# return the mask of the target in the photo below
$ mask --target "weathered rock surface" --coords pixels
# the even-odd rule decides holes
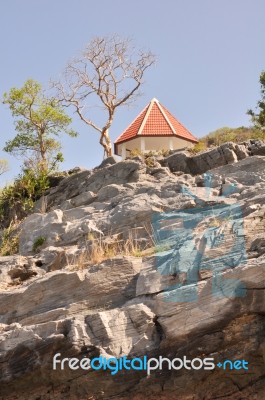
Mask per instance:
[[[184,152],[177,152],[169,156],[162,161],[162,164],[168,166],[172,172],[181,171],[185,173],[200,174],[204,173],[209,170],[228,164],[235,163],[251,155],[264,155],[264,145],[259,141],[253,141],[253,143],[236,144],[231,142],[226,143],[218,147],[194,156],[189,156],[189,154]]]
[[[154,160],[154,167],[147,167],[140,157],[120,162],[110,157],[92,171],[80,170],[58,181],[35,206],[35,211],[21,223],[20,254],[0,258],[0,400],[101,400],[105,399],[130,400],[203,400],[227,399],[232,400],[263,400],[265,396],[265,171],[265,143],[253,140],[240,145],[229,143],[195,156],[183,152],[176,152],[165,158]],[[135,357],[202,358],[209,357],[214,359],[216,366],[213,370],[167,369],[152,371],[150,376],[139,370],[123,370],[113,375],[108,371],[53,369],[53,355],[61,352],[61,357],[92,358],[99,357]],[[249,369],[226,370],[216,365],[226,360],[243,360],[248,362]]]
[[[72,305],[74,297],[75,307],[86,308],[104,307],[110,302],[117,306],[123,304],[129,299],[133,298],[135,294],[136,279],[141,267],[140,259],[132,257],[119,257],[107,260],[101,264],[92,267],[87,271],[59,271],[51,272],[41,279],[39,279],[28,286],[23,287],[12,293],[6,291],[0,294],[1,303],[0,314],[1,316],[0,323],[11,323],[30,318],[32,320],[33,314],[38,319],[46,322],[47,314],[54,309],[54,304],[67,314],[67,308]],[[23,296],[23,302],[20,301]]]
[[[8,288],[9,285],[18,285],[25,281],[32,280],[33,277],[37,276],[39,277],[45,273],[42,269],[38,267],[32,258],[29,258],[18,255],[19,256],[13,255],[15,256],[10,256],[0,257],[0,288],[3,289]]]

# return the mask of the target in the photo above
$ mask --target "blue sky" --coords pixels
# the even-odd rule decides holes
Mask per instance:
[[[22,86],[26,79],[33,78],[47,86],[50,78],[58,78],[68,60],[78,54],[94,36],[116,33],[133,38],[137,47],[148,48],[157,55],[158,60],[155,68],[147,72],[143,89],[144,95],[137,100],[133,107],[119,109],[110,133],[113,140],[119,135],[153,97],[158,98],[195,136],[200,137],[220,127],[227,126],[235,127],[249,124],[249,118],[246,114],[247,109],[255,106],[259,97],[259,76],[261,71],[265,69],[265,4],[264,0],[135,0],[134,2],[125,0],[102,0],[98,2],[87,0],[0,0],[0,47],[1,57],[0,96],[14,86]],[[98,134],[74,117],[73,127],[79,132],[79,137],[75,139],[65,137],[62,139],[65,161],[61,168],[67,169],[76,166],[91,168],[101,162],[103,155],[102,149],[98,142]],[[1,146],[15,134],[10,113],[6,106],[0,104],[0,120]],[[0,158],[9,159],[11,171],[1,177],[1,186],[18,174],[21,162],[1,151]]]

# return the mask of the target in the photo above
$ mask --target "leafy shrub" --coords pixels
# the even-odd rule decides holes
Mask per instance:
[[[196,154],[207,149],[207,147],[205,143],[203,142],[198,142],[194,147],[190,149],[190,151],[192,154]]]
[[[138,148],[134,148],[136,149],[131,150],[130,154],[130,158],[138,156],[144,156],[144,153]]]
[[[34,253],[38,252],[41,246],[45,243],[46,239],[45,237],[41,236],[37,238],[36,239],[33,244],[32,249],[32,250]]]
[[[227,142],[232,141],[238,143],[246,141],[250,139],[265,139],[265,132],[255,128],[251,127],[247,127],[241,126],[243,127],[234,128],[224,127],[216,130],[201,138],[199,143],[204,143],[207,147],[212,145],[217,146]]]
[[[39,199],[43,194],[45,190],[49,188],[49,183],[47,175],[43,173],[36,174],[32,169],[25,169],[22,174],[15,179],[14,183],[3,188],[0,194],[0,222],[4,228],[8,227],[12,221],[23,219],[30,211],[33,207],[35,201]]]
[[[151,150],[147,152],[142,152],[140,149],[136,148],[131,151],[129,159],[130,158],[137,156],[141,156],[146,165],[151,168],[155,166],[155,158],[162,155],[163,156],[165,157],[166,156],[169,154],[169,150],[164,149],[158,150],[160,151],[152,150]]]
[[[19,236],[17,230],[17,225],[12,223],[11,223],[9,227],[2,230],[1,234],[0,247],[0,255],[3,256],[7,256],[11,255],[16,254],[18,253],[19,241]]]
[[[265,140],[265,131],[260,130],[253,127],[247,127],[241,126],[243,127],[234,128],[224,127],[216,130],[201,138],[200,138],[199,142],[189,151],[193,154],[196,154],[207,149],[208,148],[214,146],[218,146],[231,141],[237,143],[241,143],[247,141],[251,139],[258,139]]]

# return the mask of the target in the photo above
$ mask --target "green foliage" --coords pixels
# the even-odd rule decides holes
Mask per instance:
[[[45,237],[41,236],[37,238],[36,239],[33,244],[32,249],[32,250],[34,253],[38,252],[41,246],[45,243],[46,239]]]
[[[166,149],[162,149],[160,152],[161,155],[165,157],[169,155],[170,151],[171,150]]]
[[[26,216],[31,210],[36,200],[38,200],[49,187],[49,182],[47,174],[41,170],[36,174],[34,170],[30,169],[24,169],[22,174],[21,174],[15,179],[14,183],[3,188],[0,194],[0,223],[6,227],[14,218],[20,220]]]
[[[147,158],[152,157],[158,155],[160,155],[160,151],[151,150],[149,151],[144,153],[145,157]]]
[[[11,223],[7,228],[3,229],[1,233],[0,250],[0,256],[7,256],[11,255],[16,254],[18,253],[19,237],[17,233],[17,227],[15,224]]]
[[[131,157],[139,156],[142,157],[143,160],[147,166],[151,168],[155,166],[155,156],[157,156],[161,155],[161,153],[160,151],[156,151],[142,152],[140,149],[136,148],[131,151],[130,156]]]
[[[162,156],[166,157],[170,152],[170,150],[166,149],[162,149],[158,151],[154,150],[149,150],[151,151],[145,152],[142,151],[138,148],[134,148],[136,149],[131,150],[130,154],[130,158],[137,156],[138,156],[142,157],[144,161],[148,166],[152,167],[154,163],[154,157]]]
[[[155,166],[155,158],[156,157],[152,156],[148,155],[150,156],[146,156],[144,160],[146,165],[150,168],[156,167]]]
[[[141,156],[145,155],[144,154],[139,148],[134,148],[136,149],[131,150],[130,155],[130,157]]]
[[[13,117],[15,118],[15,128],[17,135],[12,139],[6,142],[4,150],[9,153],[23,158],[47,172],[55,168],[58,162],[62,161],[62,155],[59,151],[61,147],[59,141],[55,139],[62,131],[73,137],[77,136],[76,132],[68,128],[71,122],[71,118],[65,114],[64,110],[57,99],[45,96],[40,84],[29,78],[21,88],[12,88],[9,92],[4,94],[3,103],[8,105]]]
[[[205,143],[206,142],[200,141],[194,146],[194,147],[190,149],[190,152],[194,154],[196,154],[207,149],[207,147]]]
[[[232,141],[236,143],[240,143],[246,141],[250,139],[260,139],[265,140],[265,132],[261,130],[254,127],[247,127],[241,126],[243,127],[234,128],[224,127],[216,130],[203,137],[199,141],[199,143],[194,146],[190,151],[193,153],[197,153],[201,151],[205,150],[209,147],[214,146],[218,146],[222,144],[227,142]]]
[[[261,71],[263,72],[260,75],[260,79],[259,79],[261,90],[260,88],[261,94],[261,100],[259,100],[257,104],[258,112],[256,113],[252,110],[251,109],[247,111],[247,114],[251,116],[251,119],[255,127],[258,129],[265,131],[265,71]]]

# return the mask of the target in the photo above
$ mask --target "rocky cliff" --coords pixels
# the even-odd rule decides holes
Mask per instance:
[[[94,170],[81,170],[63,179],[35,204],[34,212],[20,224],[19,255],[0,257],[0,398],[4,400],[93,399],[161,399],[199,400],[230,399],[265,399],[265,144],[254,140],[239,145],[228,143],[198,155],[191,155],[185,152],[174,152],[166,157],[153,157],[146,163],[139,157],[119,162],[110,157]],[[215,359],[215,368],[211,370],[190,368],[153,370],[148,377],[146,371],[124,369],[113,375],[110,370],[70,369],[66,364],[64,369],[53,369],[53,356],[60,352],[62,358],[121,358],[125,356],[129,359],[151,357]],[[225,360],[243,360],[248,363],[248,368],[222,367]]]

